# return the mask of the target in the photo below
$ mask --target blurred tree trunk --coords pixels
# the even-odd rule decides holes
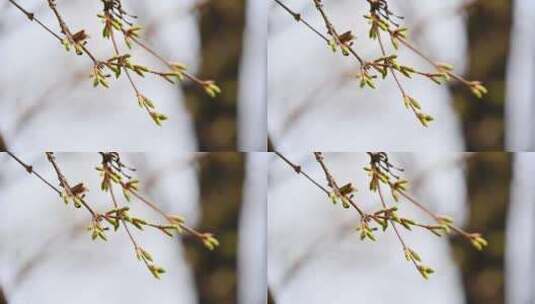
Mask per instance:
[[[462,84],[453,84],[452,89],[454,100],[454,105],[462,117],[464,134],[468,151],[503,151],[505,146],[504,113],[506,66],[509,53],[509,43],[511,34],[512,14],[512,1],[494,0],[480,0],[468,7],[468,67],[467,78],[483,81],[490,92],[480,102]],[[504,247],[504,236],[506,214],[509,207],[509,196],[512,166],[510,155],[506,153],[482,153],[468,161],[467,171],[468,197],[470,211],[467,225],[468,231],[481,231],[489,240],[489,248],[483,252],[472,251],[456,239],[454,239],[454,250],[456,257],[460,262],[466,294],[466,303],[500,304],[505,302]]]
[[[200,161],[199,183],[201,196],[200,200],[201,216],[199,226],[201,231],[214,232],[220,241],[220,247],[212,252],[200,247],[193,239],[191,246],[186,246],[188,258],[193,264],[192,268],[195,274],[196,283],[199,297],[199,303],[208,304],[237,304],[237,250],[238,242],[237,231],[242,198],[242,186],[244,179],[245,171],[243,154],[234,152],[221,152],[210,154]]]
[[[222,94],[214,100],[195,87],[186,90],[187,104],[194,118],[196,132],[200,151],[237,151],[237,112],[238,76],[242,50],[242,42],[245,23],[245,0],[229,1],[217,1],[213,0],[202,6],[200,13],[200,20],[202,63],[199,74],[202,79],[214,79],[222,90]]]
[[[6,304],[8,303],[3,292],[2,288],[0,286],[0,304]]]
[[[266,303],[270,304],[274,304],[276,303],[273,297],[271,290],[269,288],[268,293],[268,302]]]
[[[0,135],[0,152],[4,152],[7,151],[7,146],[1,134]]]
[[[468,68],[466,78],[481,81],[487,86],[489,92],[482,100],[478,100],[464,85],[457,83],[452,86],[454,98],[454,106],[462,117],[464,133],[466,141],[467,151],[503,151],[505,144],[505,117],[504,112],[506,67],[508,61],[512,19],[512,1],[496,0],[480,0],[468,7]]]
[[[489,242],[489,247],[483,251],[479,252],[468,246],[464,240],[457,237],[453,238],[454,254],[462,272],[467,304],[477,303],[494,304],[501,304],[505,302],[505,275],[504,271],[505,255],[505,233],[507,212],[509,208],[510,186],[512,175],[512,163],[511,154],[502,152],[484,152],[470,159],[467,164],[468,173],[467,177],[468,189],[469,215],[466,227],[469,231],[474,231],[483,233]]]

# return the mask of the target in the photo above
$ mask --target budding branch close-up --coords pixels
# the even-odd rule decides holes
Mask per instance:
[[[316,35],[326,42],[327,46],[334,52],[340,51],[344,57],[352,57],[359,63],[359,71],[354,75],[358,81],[359,87],[375,89],[377,78],[385,79],[391,75],[401,95],[405,107],[413,112],[415,116],[422,125],[426,127],[435,119],[432,115],[425,113],[420,102],[410,94],[403,84],[402,77],[409,79],[416,77],[423,77],[439,85],[455,80],[463,84],[478,98],[482,98],[487,92],[486,87],[479,81],[468,80],[454,72],[454,68],[451,64],[437,62],[425,54],[408,39],[408,28],[401,26],[402,16],[398,16],[390,10],[387,0],[355,0],[368,3],[369,7],[368,13],[363,16],[363,21],[368,27],[368,38],[371,43],[376,43],[381,56],[373,59],[367,59],[359,53],[356,47],[362,45],[364,38],[354,36],[354,31],[350,29],[339,31],[332,20],[325,6],[326,1],[318,0],[311,0],[315,9],[319,14],[325,28],[325,33],[315,27],[299,13],[293,10],[281,0],[272,0],[299,23],[303,24]],[[431,66],[432,71],[423,71],[411,66],[401,63],[399,57],[399,51],[402,47],[406,48]],[[383,35],[390,41],[392,48],[388,50]],[[360,42],[356,43],[358,37]]]
[[[122,0],[98,0],[102,6],[102,12],[96,16],[103,25],[101,36],[105,39],[111,41],[113,55],[106,59],[100,59],[89,49],[89,42],[90,36],[85,29],[72,30],[57,5],[56,0],[47,0],[48,6],[58,23],[59,32],[43,22],[33,13],[28,11],[15,0],[7,0],[29,19],[39,25],[56,39],[68,51],[73,50],[78,55],[85,55],[91,60],[90,76],[94,87],[101,86],[105,88],[110,88],[109,78],[119,79],[124,72],[133,91],[139,106],[146,111],[155,124],[159,126],[168,118],[165,114],[158,111],[154,102],[143,93],[133,78],[133,73],[143,78],[148,74],[158,77],[172,84],[178,84],[186,79],[194,83],[204,90],[208,95],[214,98],[222,92],[213,80],[202,80],[189,72],[184,64],[167,60],[155,50],[141,40],[140,35],[142,27],[133,23],[137,17],[127,13],[123,7]],[[136,62],[131,54],[121,51],[118,41],[119,34],[128,50],[138,47],[157,59],[166,70],[158,70]]]
[[[296,174],[303,176],[316,187],[323,191],[334,205],[340,205],[345,209],[352,209],[356,211],[359,219],[356,229],[361,240],[367,240],[376,241],[376,235],[378,231],[386,232],[390,226],[401,245],[404,257],[413,264],[417,271],[427,280],[435,270],[424,263],[419,253],[413,248],[408,243],[403,237],[400,227],[408,231],[415,229],[423,229],[439,237],[456,233],[470,242],[472,246],[478,250],[483,250],[488,244],[481,234],[468,232],[456,225],[451,217],[444,215],[436,214],[407,192],[409,182],[400,176],[404,170],[392,164],[386,152],[367,152],[370,159],[369,165],[364,168],[364,172],[369,178],[368,190],[376,195],[379,207],[374,211],[366,211],[356,197],[357,187],[351,182],[339,184],[334,175],[327,165],[325,155],[320,152],[314,152],[313,157],[322,170],[326,182],[326,186],[303,170],[301,166],[290,161],[286,156],[279,152],[274,152],[280,159],[293,169]],[[405,201],[420,210],[430,218],[431,222],[427,223],[418,222],[414,219],[406,217],[400,214],[397,206],[389,204],[384,192],[385,188],[390,192],[391,200],[396,204]]]
[[[73,187],[62,171],[55,154],[51,152],[46,152],[45,156],[57,178],[58,185],[46,179],[30,165],[26,163],[12,152],[6,152],[9,156],[24,168],[30,174],[35,176],[60,196],[66,206],[73,206],[77,209],[85,209],[91,217],[87,230],[92,240],[108,241],[107,234],[111,232],[118,232],[122,226],[128,236],[136,256],[147,268],[154,277],[159,279],[166,269],[157,265],[150,251],[142,246],[135,238],[133,230],[141,232],[147,229],[154,229],[169,237],[179,235],[188,234],[197,239],[209,250],[213,250],[220,244],[212,233],[201,232],[186,224],[184,218],[179,215],[168,214],[149,199],[140,193],[140,182],[130,175],[136,170],[127,166],[122,162],[119,154],[115,152],[100,152],[102,161],[95,169],[101,178],[100,190],[109,195],[110,210],[101,211],[94,208],[94,203],[87,200],[86,195],[89,190],[84,182],[78,182]],[[154,223],[131,214],[129,205],[135,202],[141,203],[161,216],[163,223]],[[118,198],[114,189],[119,189],[123,195],[124,203]]]

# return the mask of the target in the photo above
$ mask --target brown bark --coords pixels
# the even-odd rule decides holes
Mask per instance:
[[[477,231],[483,233],[491,242],[493,250],[489,252],[490,248],[484,251],[476,251],[465,244],[464,240],[457,238],[453,238],[454,252],[458,261],[462,261],[460,267],[463,277],[466,299],[466,303],[475,303],[498,304],[504,303],[505,299],[505,242],[503,238],[506,225],[507,212],[509,208],[510,192],[510,184],[512,172],[512,154],[501,152],[478,153],[477,157],[469,159],[467,167],[467,177],[469,212],[466,227],[469,231]]]
[[[7,151],[7,146],[4,139],[3,138],[1,134],[0,135],[0,152],[4,152]]]
[[[237,103],[239,67],[242,53],[242,44],[245,21],[245,0],[235,1],[210,1],[200,10],[200,22],[202,53],[202,63],[199,75],[202,79],[214,79],[223,91],[215,100],[207,96],[204,92],[193,86],[186,88],[187,104],[194,118],[195,127],[200,151],[237,151]]]
[[[237,240],[238,222],[242,198],[242,185],[244,177],[244,154],[231,152],[211,153],[200,161],[199,181],[201,197],[200,199],[201,215],[198,227],[204,231],[215,232],[222,245],[217,250],[209,251],[193,243],[185,247],[188,253],[189,260],[193,262],[192,268],[194,272],[200,303],[211,304],[230,304],[237,303],[237,284],[238,280],[237,269],[237,255],[238,247]]]
[[[505,83],[511,33],[512,13],[512,1],[477,1],[468,11],[468,51],[467,55],[469,64],[466,75],[467,79],[476,79],[482,81],[489,89],[490,93],[483,98],[482,102],[476,98],[473,94],[459,83],[452,86],[454,107],[459,111],[462,118],[467,151],[503,151],[505,140]],[[493,42],[489,48],[489,41]]]
[[[6,298],[1,287],[0,288],[0,304],[6,304],[8,303]]]
[[[490,93],[481,101],[476,100],[471,93],[459,84],[452,85],[453,101],[462,118],[467,151],[503,151],[505,135],[504,112],[506,68],[509,51],[512,17],[512,1],[477,1],[467,10],[468,29],[468,61],[467,78],[481,80],[489,89]],[[506,214],[509,206],[512,157],[506,153],[483,153],[469,161],[467,178],[470,207],[470,214],[467,225],[468,230],[480,231],[494,242],[501,242],[493,247],[501,250],[493,254],[463,250],[464,246],[455,239],[455,252],[462,252],[462,269],[466,298],[466,303],[481,303],[496,304],[505,302],[504,246],[503,233],[505,226]],[[492,41],[492,47],[489,47],[488,41]]]

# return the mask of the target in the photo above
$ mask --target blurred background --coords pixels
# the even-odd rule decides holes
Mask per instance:
[[[437,119],[429,128],[422,128],[410,112],[402,106],[398,91],[392,80],[380,82],[376,90],[360,89],[354,77],[359,68],[354,59],[329,52],[324,42],[302,24],[298,23],[275,2],[271,0],[269,40],[269,136],[273,147],[280,150],[293,149],[333,151],[360,151],[364,150],[407,151],[446,149],[453,151],[533,151],[534,127],[533,84],[535,80],[535,36],[533,22],[535,15],[535,2],[528,0],[466,0],[432,1],[403,0],[389,1],[390,9],[405,18],[401,24],[409,28],[409,39],[423,51],[438,62],[449,62],[455,66],[455,71],[468,79],[484,81],[490,92],[480,102],[464,86],[454,82],[447,86],[437,86],[426,81],[401,80],[407,89],[421,102],[423,108]],[[365,1],[344,0],[325,4],[326,11],[339,31],[352,30],[357,37],[355,47],[366,58],[374,58],[377,52],[375,44],[370,43],[365,32],[368,25],[361,19],[368,5]],[[309,0],[282,1],[315,27],[324,32],[323,22]],[[399,52],[401,62],[427,70],[429,65],[405,50]]]
[[[392,233],[379,233],[377,242],[360,241],[355,230],[357,223],[356,214],[331,204],[325,194],[273,155],[270,161],[268,201],[268,275],[270,303],[352,303],[356,302],[375,303],[495,303],[523,304],[535,303],[535,240],[535,192],[531,180],[535,173],[535,154],[491,152],[473,153],[388,153],[391,161],[405,169],[404,175],[410,182],[409,191],[423,204],[435,212],[452,216],[459,225],[468,231],[483,233],[489,242],[488,248],[480,253],[463,239],[453,236],[448,239],[438,238],[428,233],[401,231],[407,243],[416,248],[425,263],[432,266],[436,272],[428,281],[423,280],[415,269],[404,258],[398,241]],[[370,194],[367,188],[368,178],[362,169],[369,161],[365,153],[325,153],[326,162],[339,183],[352,182],[357,187],[356,200],[366,207],[377,206],[377,197]],[[283,153],[324,186],[325,178],[311,153],[294,153]],[[418,220],[427,221],[426,216],[405,202],[401,202],[400,212]]]
[[[0,60],[5,68],[0,71],[0,150],[43,150],[90,151],[112,147],[122,151],[142,151],[162,149],[169,151],[264,151],[266,144],[266,110],[264,101],[266,28],[267,4],[263,1],[232,1],[186,0],[156,3],[145,0],[141,1],[123,1],[126,10],[139,18],[135,21],[144,28],[142,39],[169,60],[185,63],[192,73],[203,79],[214,79],[223,91],[216,99],[209,98],[199,87],[186,81],[178,87],[151,77],[134,79],[141,89],[170,119],[162,128],[157,127],[138,106],[133,92],[124,78],[112,82],[109,90],[92,88],[89,73],[91,65],[87,58],[66,53],[54,38],[36,24],[32,24],[8,0],[0,4]],[[57,0],[57,7],[73,30],[85,29],[89,37],[88,46],[98,57],[109,58],[112,53],[111,44],[101,38],[101,25],[96,15],[101,7],[100,1],[67,1]],[[57,32],[57,22],[45,2],[38,0],[22,0],[17,2]],[[135,49],[130,52],[139,63],[162,69],[161,65],[147,54]],[[131,134],[137,134],[143,141],[132,139]]]
[[[213,251],[207,250],[199,241],[188,236],[170,239],[159,233],[133,231],[139,243],[151,252],[156,262],[168,271],[160,280],[155,280],[142,264],[136,260],[132,247],[123,231],[108,234],[109,242],[93,242],[85,231],[89,218],[85,211],[66,207],[55,193],[35,177],[27,174],[25,170],[5,153],[0,153],[0,211],[5,217],[0,224],[0,303],[65,303],[76,297],[78,303],[265,303],[266,292],[265,269],[265,202],[267,158],[262,154],[251,155],[227,152],[214,153],[121,153],[122,162],[138,170],[133,174],[141,181],[141,191],[167,213],[184,215],[187,223],[204,232],[215,233],[221,246]],[[57,153],[56,158],[68,180],[73,183],[83,181],[89,189],[87,199],[96,209],[108,210],[107,199],[99,189],[99,177],[94,168],[101,161],[98,153]],[[33,166],[36,171],[56,185],[57,180],[43,153],[20,153],[19,157]],[[132,212],[145,219],[159,223],[160,217],[135,202],[131,206]]]

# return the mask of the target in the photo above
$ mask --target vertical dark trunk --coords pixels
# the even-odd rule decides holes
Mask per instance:
[[[222,152],[211,154],[200,161],[200,170],[199,174],[201,194],[201,217],[199,227],[202,231],[215,232],[220,242],[220,247],[212,252],[202,248],[194,241],[186,247],[195,277],[200,303],[209,304],[232,304],[237,303],[237,251],[238,241],[237,237],[239,213],[241,208],[242,194],[242,185],[244,177],[244,155],[240,153]]]
[[[512,1],[478,1],[468,8],[468,58],[469,62],[467,78],[471,80],[480,80],[488,87],[489,93],[482,100],[478,100],[464,85],[458,83],[452,86],[454,97],[454,105],[462,117],[464,133],[467,147],[467,151],[503,151],[505,139],[504,111],[505,107],[505,87],[506,69],[508,58],[511,33],[512,13]]]
[[[3,138],[1,134],[0,135],[0,152],[4,152],[7,151],[7,146],[4,139]]]
[[[0,286],[0,304],[6,304],[8,303],[3,291],[3,290]]]
[[[274,304],[276,303],[273,297],[271,290],[268,290],[268,304]]]
[[[200,21],[202,52],[201,56],[202,62],[200,73],[202,79],[214,79],[222,89],[222,94],[213,100],[201,90],[193,86],[187,92],[187,104],[193,116],[200,151],[237,151],[237,103],[239,66],[242,53],[242,42],[245,20],[245,0],[237,0],[233,1],[210,1],[200,9]]]
[[[267,151],[270,152],[274,152],[274,148],[273,143],[270,137],[268,137]]]
[[[469,216],[466,227],[468,231],[482,232],[489,241],[489,247],[481,252],[474,250],[462,239],[453,238],[454,252],[457,261],[459,261],[464,283],[467,304],[477,303],[494,304],[500,304],[505,303],[505,275],[504,270],[505,256],[505,233],[507,212],[509,208],[510,186],[512,171],[512,154],[501,152],[488,152],[479,154],[468,161],[467,172],[469,211]]]
[[[505,139],[504,118],[506,69],[510,43],[512,16],[512,1],[478,1],[468,8],[468,71],[466,78],[483,81],[490,91],[482,101],[478,100],[461,84],[453,84],[454,105],[462,118],[464,135],[466,141],[467,151],[503,151]],[[468,164],[467,171],[468,200],[470,204],[470,212],[467,225],[469,231],[479,231],[484,233],[491,243],[490,248],[482,252],[473,251],[459,240],[454,239],[454,254],[460,263],[466,295],[466,304],[479,303],[496,304],[505,302],[504,245],[505,218],[509,206],[511,170],[512,163],[510,154],[504,153],[482,153],[471,159]]]

